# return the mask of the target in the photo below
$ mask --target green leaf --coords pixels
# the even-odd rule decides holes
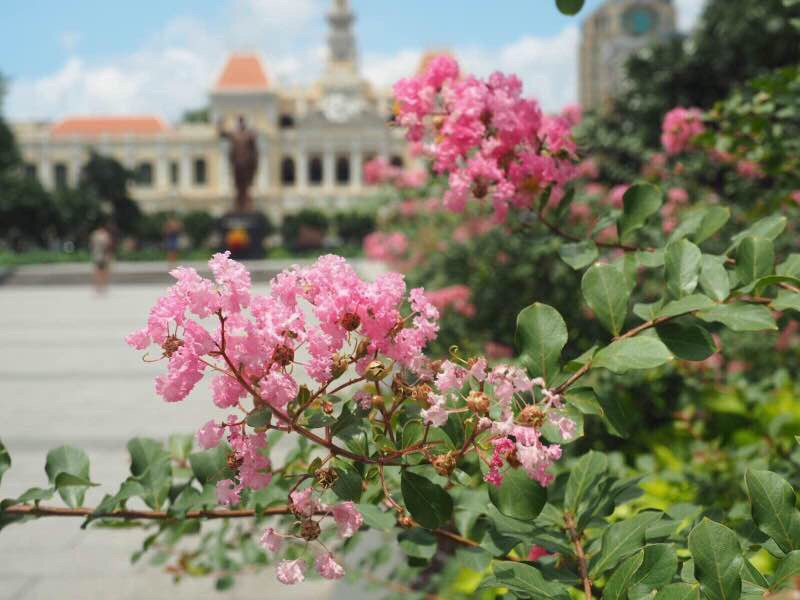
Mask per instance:
[[[746,285],[772,273],[774,262],[774,251],[772,241],[764,238],[756,237],[745,237],[738,246],[736,257],[736,272],[740,285]]]
[[[790,484],[784,479],[778,475],[769,471],[759,470],[748,470],[745,475],[745,480],[751,504],[751,509],[753,518],[760,530],[774,540],[783,551],[787,553],[800,548],[800,513],[795,507],[796,498],[795,493]]]
[[[754,293],[759,296],[767,287],[774,285],[778,285],[783,283],[787,283],[796,288],[800,289],[800,279],[794,277],[782,275],[770,275],[759,279],[755,282]]]
[[[495,577],[500,585],[525,596],[543,600],[569,600],[570,596],[563,585],[545,580],[540,571],[532,566],[522,563],[507,561],[499,561],[494,563],[493,570]]]
[[[131,472],[134,476],[142,475],[152,464],[166,460],[169,461],[169,455],[160,442],[156,440],[148,438],[133,438],[128,442],[127,447],[131,457],[131,464],[130,468]]]
[[[719,322],[736,332],[768,330],[776,330],[777,326],[769,309],[762,305],[739,303],[732,304],[722,304],[708,310],[698,312],[697,316],[706,322]]]
[[[630,417],[624,404],[617,394],[612,393],[598,398],[603,410],[603,419],[608,430],[613,435],[623,438],[627,438],[630,434],[629,425]]]
[[[776,273],[779,275],[797,278],[800,278],[800,253],[792,253],[780,264],[776,268]]]
[[[399,547],[409,556],[426,560],[430,560],[435,555],[437,547],[437,540],[435,536],[426,530],[418,528],[402,531],[398,536]]]
[[[479,548],[466,547],[458,549],[455,554],[455,560],[462,566],[473,571],[480,573],[486,570],[491,562],[492,556],[486,550]]]
[[[671,581],[676,573],[678,565],[677,553],[671,544],[649,544],[644,547],[644,558],[641,565],[635,574],[631,581],[632,586],[640,586],[650,589],[659,589]]]
[[[669,302],[657,313],[657,317],[673,317],[692,312],[713,307],[715,304],[711,299],[704,295],[700,294],[693,294],[683,298]]]
[[[730,294],[730,280],[722,260],[711,255],[703,255],[699,283],[704,292],[717,301],[721,302],[727,299]]]
[[[729,254],[738,247],[742,240],[748,237],[761,237],[770,240],[774,240],[784,231],[787,221],[786,217],[781,215],[771,215],[760,220],[747,229],[732,237],[732,244],[725,253]]]
[[[685,238],[671,243],[665,248],[665,279],[668,291],[672,297],[679,298],[691,294],[696,289],[699,279],[702,254],[699,248]]]
[[[636,251],[636,257],[639,263],[644,267],[651,268],[655,268],[663,266],[664,262],[664,254],[663,249],[658,249],[651,251]]]
[[[9,453],[1,440],[0,442],[0,481],[2,481],[3,474],[11,467],[11,458]]]
[[[769,306],[775,310],[786,310],[788,309],[800,312],[800,294],[786,290],[780,290],[777,297]]]
[[[730,219],[730,208],[722,206],[711,206],[706,211],[698,228],[691,236],[693,243],[700,244],[710,237],[722,227]]]
[[[605,454],[594,451],[589,451],[580,458],[572,468],[565,488],[564,505],[565,510],[575,515],[586,495],[594,488],[601,477],[605,474],[608,467],[608,460]]]
[[[141,484],[145,491],[142,497],[146,504],[155,510],[159,510],[168,497],[172,481],[172,470],[169,454],[157,440],[146,438],[134,438],[128,442],[127,446],[131,456],[131,465],[130,469],[134,479]]]
[[[424,477],[411,472],[407,469],[402,472],[401,479],[401,491],[406,506],[414,519],[427,529],[433,529],[443,526],[451,517],[453,510],[453,502],[451,497],[443,488]]]
[[[363,518],[364,523],[371,528],[384,531],[392,530],[396,522],[395,512],[389,511],[384,512],[376,505],[368,503],[359,503],[357,507]]]
[[[599,254],[596,244],[590,240],[564,244],[559,248],[559,254],[563,261],[573,269],[578,270],[585,268],[596,260]]]
[[[248,415],[246,421],[247,425],[253,428],[264,428],[269,424],[272,414],[271,410],[269,406],[264,406],[255,410]]]
[[[668,585],[658,592],[654,599],[655,600],[699,600],[699,588],[686,583],[676,583]]]
[[[673,355],[663,343],[655,337],[639,336],[630,338],[621,339],[600,350],[595,356],[592,367],[603,367],[617,374],[621,374],[634,369],[645,369],[654,368],[664,364],[673,359]]]
[[[223,445],[218,445],[217,447],[199,452],[193,453],[189,456],[190,463],[194,477],[202,484],[210,483],[214,484],[220,480],[232,478],[233,474],[228,467],[227,460],[229,449]]]
[[[215,583],[215,587],[216,591],[226,591],[232,588],[235,582],[233,575],[224,575],[216,579]]]
[[[617,568],[607,582],[602,595],[604,600],[627,600],[628,596],[628,590],[633,587],[634,576],[644,560],[644,551],[640,550],[622,562]]]
[[[601,539],[601,552],[593,558],[589,574],[594,577],[612,568],[625,558],[644,545],[646,529],[659,520],[663,513],[656,511],[645,511],[611,525],[605,529]]]
[[[568,16],[572,16],[578,13],[583,7],[585,0],[556,0],[556,4],[559,11]]]
[[[694,561],[695,576],[700,583],[703,596],[711,600],[734,600],[740,597],[742,583],[740,572],[742,565],[741,551],[736,534],[726,527],[705,517],[690,533],[688,539],[688,546]]]
[[[678,358],[690,361],[702,361],[714,354],[718,350],[712,337],[704,328],[697,325],[685,325],[674,323],[662,323],[656,327],[657,334],[667,347]]]
[[[561,315],[553,308],[545,304],[535,303],[525,308],[518,314],[515,338],[516,345],[524,357],[524,362],[533,377],[542,377],[549,383],[557,371],[561,352],[567,342],[567,327]]]
[[[491,501],[503,515],[521,520],[533,520],[538,516],[547,500],[547,490],[528,477],[522,469],[515,469],[506,472],[500,486],[489,485],[489,496]]]
[[[663,202],[663,194],[660,188],[648,183],[637,183],[629,187],[623,196],[623,212],[617,224],[619,240],[624,241],[629,238],[630,234],[644,225],[649,217],[657,213]]]
[[[796,550],[791,552],[780,561],[770,582],[770,590],[776,590],[780,589],[794,577],[800,576],[800,550]]]
[[[342,461],[337,461],[335,469],[338,476],[337,480],[332,487],[332,491],[342,500],[350,500],[356,502],[360,500],[363,491],[361,474],[355,467]]]
[[[600,323],[614,335],[618,335],[622,328],[626,317],[629,297],[627,284],[624,275],[616,268],[610,265],[595,264],[585,272],[581,282],[582,293],[588,305],[594,312]]]
[[[52,450],[47,455],[45,469],[50,483],[55,485],[61,497],[67,505],[74,508],[83,505],[86,490],[90,486],[90,464],[88,456],[84,450],[68,446],[63,446]],[[58,477],[63,474],[74,477],[89,483],[73,485],[69,484],[59,488],[57,483]],[[74,484],[77,479],[66,479],[62,478],[61,481],[67,481]]]

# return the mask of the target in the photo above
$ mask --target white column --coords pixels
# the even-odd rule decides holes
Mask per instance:
[[[355,141],[351,144],[350,165],[350,186],[354,189],[360,189],[362,186],[363,164],[363,153],[359,141]]]
[[[192,166],[188,146],[185,144],[181,146],[181,153],[179,167],[180,167],[179,178],[179,189],[183,192],[188,191],[192,185]]]
[[[296,186],[299,191],[306,191],[308,184],[308,160],[305,148],[303,145],[299,145],[295,153],[295,172]]]
[[[80,178],[81,164],[81,158],[82,154],[80,145],[76,143],[71,152],[71,157],[68,169],[68,184],[73,187],[77,186]]]
[[[323,186],[327,189],[333,189],[335,185],[335,157],[332,149],[329,145],[325,145],[323,152]]]
[[[229,145],[225,138],[220,138],[218,145],[218,156],[219,154],[218,169],[219,193],[226,197],[230,195],[231,191],[231,176],[228,158]]]
[[[265,193],[269,190],[270,180],[269,165],[270,165],[268,153],[269,149],[266,138],[262,133],[257,139],[258,152],[259,158],[258,163],[256,189]]]
[[[164,191],[170,188],[169,173],[169,162],[167,159],[166,148],[163,142],[160,142],[157,149],[157,153],[154,177],[155,177],[154,184],[157,191]]]

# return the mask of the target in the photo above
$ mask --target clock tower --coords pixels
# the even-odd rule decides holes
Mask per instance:
[[[673,34],[676,30],[676,11],[671,0],[607,0],[596,11],[587,17],[582,26],[580,52],[579,95],[581,104],[586,110],[599,109],[620,90],[624,83],[626,61],[631,54],[657,40]]]

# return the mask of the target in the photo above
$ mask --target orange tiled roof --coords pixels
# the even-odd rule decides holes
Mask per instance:
[[[156,116],[105,116],[101,117],[68,117],[54,124],[51,129],[52,135],[83,135],[90,136],[106,134],[111,135],[124,135],[128,134],[143,135],[150,135],[159,133],[169,129],[168,125],[160,118]]]
[[[268,85],[268,80],[260,59],[256,54],[232,54],[228,59],[215,85],[215,90],[251,90],[266,89]]]

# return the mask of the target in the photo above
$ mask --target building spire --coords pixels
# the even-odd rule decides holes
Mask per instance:
[[[353,27],[355,17],[350,7],[349,0],[334,0],[327,17],[330,29],[328,38],[329,50],[329,62],[337,65],[350,64],[354,70],[357,60],[356,42]]]

